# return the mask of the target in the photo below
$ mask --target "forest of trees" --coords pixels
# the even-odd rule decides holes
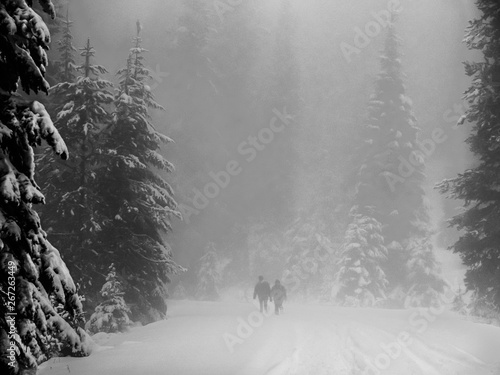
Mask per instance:
[[[66,19],[60,46],[59,75],[62,81],[51,88],[52,104],[56,113],[55,122],[68,146],[74,153],[73,162],[63,165],[47,153],[40,155],[42,176],[41,185],[53,199],[40,211],[57,246],[66,248],[66,258],[71,272],[85,298],[85,309],[93,309],[99,302],[99,292],[110,264],[114,264],[124,278],[126,299],[132,307],[132,317],[147,323],[165,317],[166,307],[164,300],[167,295],[165,287],[169,275],[183,270],[172,259],[171,250],[163,235],[171,230],[171,217],[182,217],[177,210],[171,186],[156,170],[172,171],[175,167],[159,153],[163,145],[172,142],[170,138],[156,131],[148,110],[163,110],[155,100],[147,84],[151,77],[145,66],[140,34],[141,24],[137,22],[137,32],[123,69],[119,69],[117,86],[100,76],[108,72],[104,67],[93,63],[96,53],[89,40],[81,50],[81,64],[75,64],[74,48],[71,42],[71,21]]]
[[[171,187],[160,171],[171,172],[175,167],[160,154],[163,146],[172,140],[156,130],[148,111],[163,109],[155,100],[148,85],[152,73],[145,67],[140,35],[141,27],[137,22],[137,32],[123,69],[119,70],[117,84],[102,78],[108,70],[94,63],[96,52],[89,39],[80,50],[80,58],[75,57],[69,14],[62,23],[57,61],[48,68],[49,28],[34,8],[22,1],[2,6],[2,76],[2,96],[1,103],[3,176],[2,181],[2,297],[1,340],[2,352],[1,373],[27,373],[52,356],[61,354],[88,355],[90,348],[84,327],[86,318],[95,309],[88,326],[90,332],[123,330],[129,323],[128,314],[135,321],[152,322],[166,317],[166,285],[171,275],[184,270],[173,261],[171,249],[164,236],[171,230],[171,217],[181,218]],[[19,82],[25,94],[45,92],[49,97],[41,99],[47,104],[17,94]],[[55,6],[49,1],[39,1],[43,11],[55,18]],[[38,203],[46,203],[38,215],[32,206]],[[39,185],[33,179],[38,163]],[[49,69],[52,86],[44,79]],[[46,150],[41,150],[42,140],[50,147]],[[63,261],[57,248],[65,252]],[[47,231],[42,230],[40,216]],[[58,159],[69,159],[67,164]]]
[[[465,44],[483,59],[465,62],[465,75],[471,78],[465,97],[467,109],[457,125],[472,125],[465,145],[475,158],[471,168],[441,182],[428,180],[425,136],[415,112],[417,107],[409,96],[404,39],[399,37],[400,21],[394,13],[373,51],[373,72],[367,80],[368,94],[355,96],[357,112],[347,119],[326,115],[315,109],[304,81],[304,63],[299,57],[300,24],[292,0],[276,2],[276,19],[245,2],[228,18],[202,0],[191,0],[174,9],[168,35],[155,44],[146,33],[148,25],[135,21],[122,56],[112,56],[118,67],[114,72],[97,63],[106,55],[90,37],[73,34],[80,17],[58,1],[40,0],[37,5],[29,1],[0,1],[0,352],[1,374],[29,374],[50,357],[62,355],[89,356],[91,333],[124,331],[137,322],[146,324],[166,318],[168,297],[215,301],[223,298],[224,289],[237,288],[244,299],[259,274],[282,280],[292,300],[321,301],[340,305],[389,308],[435,307],[449,284],[441,274],[428,195],[428,185],[465,206],[448,223],[460,232],[457,242],[445,244],[459,256],[466,268],[465,290],[456,290],[455,310],[481,315],[500,313],[499,183],[500,149],[500,4],[495,0],[477,0],[478,15],[465,31]],[[159,91],[148,57],[160,53],[166,55],[166,83]],[[343,137],[334,150],[327,147],[340,133]],[[315,127],[325,130],[318,138],[309,129]],[[342,69],[334,64],[327,69]]]
[[[465,41],[469,49],[481,51],[484,60],[464,63],[466,74],[471,78],[472,84],[464,95],[469,107],[459,121],[460,126],[467,121],[473,124],[471,133],[466,141],[477,161],[474,167],[465,171],[455,178],[443,181],[438,187],[441,191],[451,197],[465,201],[464,210],[450,220],[450,224],[461,230],[461,237],[452,247],[453,251],[459,254],[467,269],[465,280],[467,289],[474,293],[474,308],[490,307],[496,311],[500,310],[500,286],[498,282],[500,275],[500,264],[498,240],[500,233],[497,224],[500,217],[498,174],[499,141],[500,79],[500,4],[493,0],[481,0],[476,3],[481,12],[480,17],[472,21],[466,32]]]
[[[40,218],[32,205],[45,202],[45,198],[39,186],[34,179],[35,172],[34,149],[44,140],[61,159],[68,159],[68,150],[43,104],[38,101],[28,101],[16,93],[22,89],[26,93],[48,92],[50,84],[43,78],[47,65],[47,51],[50,40],[50,33],[46,25],[33,8],[24,2],[11,2],[7,8],[2,2],[1,22],[4,26],[1,30],[1,78],[0,118],[2,131],[1,142],[1,158],[2,170],[0,179],[1,211],[1,243],[0,348],[2,355],[0,359],[0,372],[7,374],[26,374],[36,368],[38,364],[58,354],[87,355],[90,351],[86,333],[80,326],[83,321],[83,309],[75,284],[59,252],[49,241],[40,223]],[[40,1],[43,11],[55,18],[55,10],[51,1]]]
[[[384,49],[381,58],[381,71],[375,83],[375,93],[370,97],[367,119],[360,132],[359,146],[355,150],[352,158],[354,162],[353,175],[349,180],[352,193],[351,222],[346,233],[342,257],[343,265],[336,282],[346,286],[339,293],[358,297],[362,303],[374,304],[376,300],[407,298],[408,290],[416,280],[408,280],[409,273],[407,268],[416,251],[424,251],[419,247],[423,241],[430,242],[429,220],[424,200],[424,156],[417,145],[419,128],[412,110],[412,100],[406,96],[401,63],[400,40],[395,30],[395,20],[389,25]],[[436,267],[427,269],[426,274],[435,279]],[[436,292],[442,292],[442,286],[438,282]],[[432,259],[432,249],[427,246],[426,250]],[[417,262],[413,267],[424,266]],[[418,280],[420,284],[426,281]]]

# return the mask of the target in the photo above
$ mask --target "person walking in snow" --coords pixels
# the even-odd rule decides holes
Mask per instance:
[[[260,312],[267,312],[267,303],[270,298],[270,293],[271,291],[269,283],[265,281],[263,276],[259,276],[259,280],[254,289],[254,294],[253,299],[257,299],[255,298],[258,297],[260,306]]]
[[[275,280],[275,284],[271,290],[271,298],[274,303],[275,307],[275,314],[278,315],[283,309],[283,302],[287,299],[287,295],[285,287],[281,284],[279,280]]]

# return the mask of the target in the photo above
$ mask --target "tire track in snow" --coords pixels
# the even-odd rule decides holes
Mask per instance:
[[[255,333],[255,337],[249,337],[249,341],[253,339],[259,342],[264,342],[264,345],[260,345],[249,358],[250,359],[238,375],[245,375],[266,374],[269,370],[269,363],[275,363],[276,366],[283,362],[286,362],[289,356],[288,352],[293,349],[282,346],[285,341],[291,346],[295,341],[295,330],[291,330],[287,325],[276,317],[271,316],[266,318],[263,326]],[[265,340],[261,340],[259,336],[264,336]],[[250,346],[253,344],[249,342]]]
[[[458,375],[467,375],[472,374],[476,375],[485,374],[489,374],[491,369],[488,365],[471,354],[451,344],[445,346],[432,343],[428,343],[417,337],[414,337],[412,344],[403,351],[406,356],[410,358],[421,367],[424,375],[430,372],[429,366],[433,366],[436,375],[451,373]]]
[[[352,350],[355,364],[353,368],[361,373],[365,371],[368,363],[375,364],[378,356],[385,355],[389,362],[379,361],[383,363],[385,368],[377,368],[382,373],[399,375],[403,369],[407,373],[422,375],[441,375],[445,374],[462,375],[482,375],[493,374],[494,370],[488,365],[473,355],[450,344],[438,344],[433,342],[429,343],[417,335],[411,335],[411,341],[405,346],[401,345],[401,350],[391,357],[384,349],[382,345],[386,345],[397,342],[397,335],[384,330],[362,324],[357,324],[349,329],[349,334],[352,341]]]
[[[292,353],[280,362],[270,367],[265,375],[347,375],[352,374],[352,366],[349,365],[349,354],[345,348],[346,339],[336,324],[330,324],[326,327],[320,324],[309,322],[302,322],[295,327],[295,335],[294,348]]]
[[[70,366],[72,375],[105,374],[141,374],[162,375],[166,374],[185,375],[201,374],[212,375],[492,375],[500,375],[500,363],[496,355],[500,342],[500,330],[495,327],[486,327],[473,323],[459,321],[443,314],[443,324],[430,324],[427,330],[421,334],[412,329],[408,319],[411,312],[366,310],[319,306],[289,305],[284,315],[266,317],[262,325],[255,327],[251,334],[235,347],[235,351],[229,355],[222,336],[224,332],[237,332],[234,322],[239,322],[238,318],[247,316],[254,310],[246,304],[183,302],[178,304],[176,312],[171,319],[142,327],[137,327],[102,343],[108,346],[86,358],[61,358],[58,362],[50,361],[40,366],[40,374],[51,375],[67,375]],[[395,342],[405,329],[413,339],[399,352],[394,350],[386,368],[379,371],[366,370],[368,360],[373,362],[379,354],[387,354],[382,346]]]
[[[393,329],[389,326],[383,328],[372,325],[370,320],[362,322],[356,318],[341,316],[311,316],[306,320],[299,313],[289,310],[290,314],[277,317],[270,324],[274,333],[266,337],[266,345],[262,347],[253,363],[261,365],[267,363],[267,367],[261,367],[262,372],[246,372],[245,375],[263,374],[268,375],[349,375],[366,373],[368,363],[374,363],[378,355],[384,355],[387,360],[383,368],[379,368],[380,374],[387,375],[411,374],[416,375],[500,375],[488,365],[473,355],[450,344],[438,336],[437,342],[432,338],[418,334],[409,327],[407,331],[411,339],[406,346],[402,345],[400,351],[393,352],[391,358],[383,347],[397,342],[398,336],[404,329],[404,325]],[[288,332],[288,350],[280,352],[275,348],[283,343],[283,329]],[[253,365],[253,370],[260,367]],[[375,373],[369,370],[369,374]]]

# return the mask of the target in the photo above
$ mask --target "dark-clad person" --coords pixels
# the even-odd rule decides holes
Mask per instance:
[[[265,281],[263,276],[259,276],[259,280],[254,289],[254,294],[253,298],[256,299],[256,297],[258,297],[260,305],[260,312],[267,312],[267,303],[270,298],[270,291],[271,293],[269,282]]]
[[[285,287],[281,284],[279,280],[275,280],[275,284],[271,290],[271,299],[273,300],[275,307],[275,314],[278,315],[283,308],[283,302],[287,299],[287,295]]]

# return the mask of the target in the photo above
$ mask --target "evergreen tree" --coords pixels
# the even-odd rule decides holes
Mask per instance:
[[[240,96],[246,97],[249,94],[244,86],[248,78],[248,74],[253,68],[260,45],[260,38],[259,33],[263,33],[263,26],[258,24],[264,20],[257,15],[255,3],[243,2],[234,8],[224,7],[221,9],[216,6],[209,8],[216,13],[212,16],[218,18],[215,25],[217,32],[208,35],[208,49],[207,54],[209,61],[213,62],[213,71],[222,82],[225,91],[224,95],[226,100],[231,100],[231,95],[236,95],[239,100],[243,100]],[[246,105],[248,109],[248,101]]]
[[[276,223],[269,220],[258,218],[250,225],[246,237],[247,242],[243,248],[246,255],[246,264],[248,268],[246,281],[249,277],[254,278],[258,275],[280,275],[284,270],[283,260],[287,255],[286,250],[283,242],[284,238],[279,233],[279,228]]]
[[[86,329],[92,333],[103,332],[123,332],[132,324],[129,318],[130,310],[123,297],[124,293],[122,284],[119,280],[114,266],[112,263],[109,267],[109,271],[106,277],[106,281],[100,292],[104,301],[98,305],[86,325]]]
[[[425,178],[424,171],[424,155],[418,148],[418,128],[412,110],[412,101],[406,96],[401,69],[401,56],[399,50],[400,40],[395,31],[393,21],[388,27],[388,32],[381,60],[382,70],[375,82],[375,93],[370,97],[367,123],[361,128],[360,141],[353,158],[354,164],[354,172],[347,183],[352,186],[351,195],[352,205],[357,207],[357,213],[371,217],[382,225],[382,235],[388,251],[388,259],[384,267],[391,289],[402,288],[406,283],[405,267],[411,255],[410,239],[430,238],[429,221],[423,186]]]
[[[69,18],[69,13],[67,10],[66,17],[62,22],[63,25],[61,38],[58,41],[59,60],[55,62],[54,66],[56,73],[54,78],[59,82],[73,82],[76,77],[76,63],[74,58],[74,54],[77,50],[73,44],[73,37],[71,31],[73,23]]]
[[[477,4],[481,13],[478,18],[472,21],[467,31],[465,40],[469,49],[481,51],[484,57],[482,62],[469,62],[465,64],[466,74],[472,78],[473,84],[464,94],[469,106],[464,116],[460,119],[459,124],[469,121],[473,124],[471,134],[466,141],[477,160],[475,166],[458,175],[456,178],[444,181],[438,186],[442,193],[448,193],[450,197],[465,200],[464,211],[451,219],[450,225],[462,231],[462,235],[452,247],[453,251],[459,254],[467,269],[465,281],[468,290],[472,290],[478,300],[487,302],[500,310],[500,229],[498,225],[500,218],[500,186],[498,182],[500,167],[498,161],[500,157],[500,122],[500,2],[493,0],[478,0]]]
[[[119,85],[114,99],[115,109],[113,121],[106,131],[106,139],[103,145],[109,159],[105,167],[105,172],[98,181],[99,191],[105,199],[103,208],[106,218],[100,237],[102,245],[120,273],[125,279],[125,299],[136,306],[132,310],[132,318],[148,322],[160,319],[165,317],[167,292],[165,284],[170,281],[168,275],[179,272],[183,269],[173,261],[170,247],[164,237],[171,229],[171,221],[172,216],[180,217],[171,186],[159,172],[171,172],[175,167],[161,155],[161,146],[172,140],[156,130],[149,114],[150,109],[163,109],[155,100],[147,83],[151,78],[150,72],[145,68],[143,55],[146,50],[141,47],[140,26],[138,22],[137,35],[133,40],[135,45],[130,51],[125,68],[119,70]]]
[[[214,136],[214,128],[205,126],[208,120],[218,125],[221,120],[214,120],[215,114],[223,111],[219,106],[214,90],[217,91],[215,84],[215,77],[210,59],[207,55],[209,32],[208,11],[210,4],[203,0],[185,0],[183,4],[183,11],[178,21],[178,27],[174,33],[174,40],[170,48],[167,70],[169,74],[169,87],[165,87],[172,97],[169,114],[172,119],[178,124],[182,124],[182,131],[172,130],[181,143],[189,158],[179,158],[179,162],[182,166],[184,171],[190,170],[189,175],[182,175],[177,184],[191,191],[190,187],[199,183],[204,174],[200,169],[200,160],[207,161],[206,154],[214,152],[213,148],[207,147],[207,140]],[[186,196],[185,201],[190,200]]]
[[[420,164],[410,170],[409,175],[401,176],[399,166],[406,163],[410,155],[419,156],[416,145],[418,129],[411,108],[412,101],[406,96],[401,70],[401,62],[399,50],[400,41],[395,32],[394,25],[388,26],[388,33],[384,51],[381,57],[382,70],[375,83],[375,92],[370,99],[368,111],[368,122],[362,130],[363,142],[358,151],[361,160],[356,172],[355,201],[362,214],[367,206],[369,211],[375,206],[374,217],[385,225],[384,234],[386,242],[391,250],[391,257],[395,262],[394,266],[404,264],[406,254],[397,254],[405,248],[406,243],[412,235],[423,235],[423,228],[417,224],[425,221],[428,215],[424,209],[424,192],[422,186],[424,180],[423,167],[423,160],[419,160]]]
[[[105,264],[112,261],[106,254],[106,249],[99,246],[97,237],[106,219],[103,212],[103,198],[96,186],[99,175],[105,173],[102,148],[101,132],[104,126],[109,124],[112,119],[108,109],[114,98],[111,90],[114,84],[99,77],[107,71],[104,67],[92,63],[95,53],[88,40],[86,46],[80,49],[83,63],[73,68],[79,75],[72,81],[62,82],[51,88],[51,94],[55,99],[56,124],[69,147],[74,151],[72,160],[63,164],[50,153],[46,153],[40,158],[44,165],[41,170],[42,185],[51,199],[42,211],[44,221],[54,235],[55,243],[60,247],[66,249],[65,256],[73,276],[86,296],[86,302],[93,308],[106,271]],[[70,44],[66,44],[67,71],[61,71],[61,77],[71,78],[74,73],[70,55],[71,51]]]
[[[414,306],[436,306],[440,300],[440,296],[444,291],[446,284],[439,273],[440,269],[433,253],[433,247],[428,238],[419,238],[410,240],[407,251],[410,258],[407,263],[407,276],[405,284],[407,285],[405,304],[405,307]]]
[[[172,297],[172,298],[177,299],[186,299],[188,295],[188,293],[184,285],[180,280],[179,282],[174,289],[174,291]]]
[[[467,304],[465,300],[465,293],[460,286],[453,301],[452,306],[453,310],[457,312],[462,315],[468,315],[468,308]]]
[[[351,223],[348,227],[345,236],[345,244],[342,251],[339,270],[336,278],[337,286],[336,298],[342,302],[348,304],[359,304],[362,306],[372,306],[381,301],[386,299],[386,294],[388,283],[383,267],[387,260],[388,251],[384,244],[384,239],[382,235],[382,224],[372,217],[364,214],[357,214],[354,207],[352,214],[353,218]]]
[[[73,280],[57,249],[52,246],[41,227],[39,217],[32,204],[43,203],[45,199],[34,179],[35,168],[33,147],[38,146],[44,139],[63,160],[68,158],[67,147],[52,122],[44,106],[40,102],[25,103],[15,99],[19,81],[25,93],[42,91],[47,92],[49,87],[44,77],[47,64],[46,51],[50,42],[50,33],[39,15],[24,1],[4,3],[0,15],[0,76],[0,226],[0,353],[0,373],[5,374],[23,374],[36,372],[37,365],[57,353],[62,354],[85,355],[89,353],[84,330],[71,325],[82,316],[82,307]],[[45,12],[55,17],[54,7],[50,0],[39,0],[40,4]],[[56,308],[56,303],[64,308]]]
[[[46,69],[45,78],[51,87],[52,86],[62,81],[60,77],[61,70],[61,66],[60,64],[63,59],[61,53],[62,47],[61,43],[66,43],[66,33],[72,34],[70,30],[72,23],[69,19],[68,8],[68,4],[63,4],[63,0],[52,0],[57,15],[63,14],[64,8],[66,8],[66,18],[57,17],[53,19],[46,17],[45,21],[47,24],[50,31],[52,40],[57,40],[57,48],[52,47],[47,53],[49,58]],[[50,106],[52,99],[45,104],[51,113],[52,108]],[[34,9],[40,8],[39,4],[34,3]]]
[[[209,30],[208,11],[209,5],[203,0],[186,0],[184,3],[185,8],[183,13],[179,20],[179,27],[176,31],[176,35],[174,43],[173,64],[173,68],[176,73],[173,84],[181,87],[180,93],[188,96],[195,95],[202,86],[210,86],[213,94],[213,89],[216,90],[213,80],[213,72],[211,68],[211,63],[206,54]]]
[[[289,289],[289,293],[301,294],[305,297],[311,297],[321,286],[326,268],[333,263],[334,257],[333,245],[328,237],[324,235],[324,230],[320,222],[309,220],[299,219],[288,228],[283,235],[284,241],[283,245],[284,249],[284,254],[279,257],[280,264],[285,267],[282,275],[281,282]]]
[[[492,324],[498,325],[500,322],[500,316],[496,302],[491,299],[487,294],[481,294],[478,292],[474,291],[471,296],[471,300],[467,307],[468,312],[472,316],[481,318],[486,322]]]
[[[200,264],[198,275],[198,282],[195,295],[198,299],[215,301],[219,299],[218,285],[222,279],[221,275],[223,270],[217,252],[213,243],[209,243],[204,254],[199,260]]]
[[[71,31],[73,22],[69,18],[69,14],[67,11],[66,17],[61,23],[63,26],[61,35],[57,42],[57,54],[52,50],[52,56],[48,55],[51,58],[47,67],[47,72],[45,77],[50,84],[52,88],[57,84],[63,82],[74,82],[76,78],[76,66],[74,54],[77,50],[72,43],[73,37]],[[63,94],[60,98],[56,92],[52,91],[51,93],[50,100],[46,100],[44,104],[50,113],[56,112],[61,104],[65,104],[65,98]]]

